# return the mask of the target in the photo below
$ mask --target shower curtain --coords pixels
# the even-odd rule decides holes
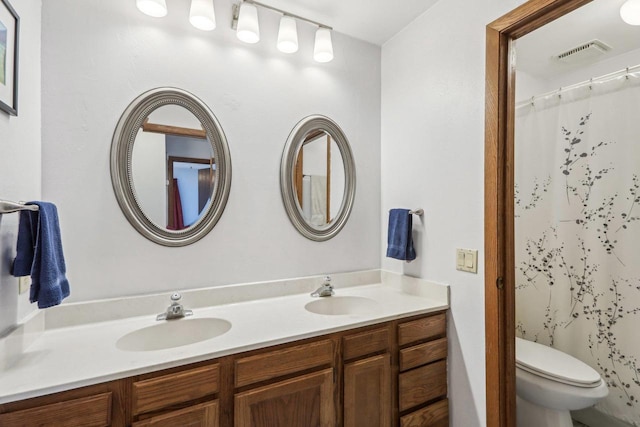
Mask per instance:
[[[610,395],[596,406],[599,410],[640,427],[640,74],[631,74],[603,83],[595,83],[519,107],[516,111],[515,204],[516,286],[516,327],[518,336],[554,347],[578,358],[598,371],[609,387]]]

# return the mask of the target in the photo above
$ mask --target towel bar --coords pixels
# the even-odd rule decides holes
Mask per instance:
[[[27,205],[23,202],[15,202],[0,200],[0,214],[10,213],[24,210],[37,211],[39,209],[37,205]]]
[[[411,210],[409,212],[409,214],[414,214],[419,216],[423,216],[424,212],[425,211],[421,208],[413,210]]]

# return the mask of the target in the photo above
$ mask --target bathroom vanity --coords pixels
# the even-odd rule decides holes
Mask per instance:
[[[242,317],[245,307],[264,319],[261,324],[244,320],[255,329],[253,334],[271,342],[282,342],[274,345],[253,345],[256,349],[233,352],[234,344],[222,351],[224,339],[233,340],[233,334],[242,332],[242,322],[224,314],[223,305],[213,309],[233,325],[228,332],[204,342],[180,347],[183,356],[205,344],[217,350],[200,355],[195,363],[171,362],[175,367],[158,369],[162,364],[147,366],[134,375],[123,375],[128,369],[153,353],[177,351],[166,349],[155,351],[119,351],[122,361],[107,360],[77,361],[78,364],[120,364],[120,378],[91,384],[45,395],[46,390],[33,391],[40,396],[25,399],[5,398],[0,407],[0,425],[113,426],[287,426],[402,426],[448,426],[446,309],[449,304],[410,294],[388,285],[378,284],[337,289],[337,297],[313,299],[307,294],[233,304],[232,311]],[[261,314],[262,309],[269,311],[279,310],[283,324],[301,322],[303,328],[317,329],[308,323],[316,319],[328,326],[325,330],[306,333],[293,338],[272,340],[272,320]],[[374,299],[377,294],[381,303],[377,315],[364,311],[353,314],[340,313],[334,308],[351,298]],[[299,305],[298,301],[322,301],[337,298],[320,304],[334,309],[334,314],[318,314],[305,310],[305,315],[293,320],[286,304]],[[194,318],[206,316],[206,311],[195,309]],[[402,306],[406,312],[389,314]],[[190,320],[180,319],[169,322],[185,322]]]

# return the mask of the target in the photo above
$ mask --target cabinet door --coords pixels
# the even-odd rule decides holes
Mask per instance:
[[[178,426],[183,427],[219,427],[218,416],[218,401],[214,401],[193,406],[161,415],[156,416],[140,421],[133,423],[131,427],[174,427]]]
[[[326,369],[321,371],[301,376],[237,394],[235,398],[235,427],[334,427],[335,421],[333,369]]]
[[[391,407],[390,354],[385,354],[350,363],[344,365],[344,427],[389,427],[391,420]]]

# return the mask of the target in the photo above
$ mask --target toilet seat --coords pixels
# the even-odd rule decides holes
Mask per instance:
[[[561,383],[577,387],[588,388],[594,388],[599,386],[603,382],[598,372],[585,363],[563,352],[541,344],[529,341],[516,337],[516,367],[537,376]]]

